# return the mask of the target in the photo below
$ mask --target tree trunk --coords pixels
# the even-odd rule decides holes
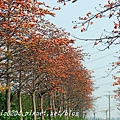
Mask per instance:
[[[68,105],[67,96],[68,95],[64,94],[65,106],[65,118],[68,119]]]
[[[49,120],[51,120],[51,112],[52,108],[51,110],[52,106],[51,95],[49,93],[48,97],[49,95],[48,101],[49,111],[48,116]]]
[[[19,108],[20,116],[20,120],[23,120],[22,111],[22,103],[21,96],[22,98],[21,89],[18,94],[19,104]]]
[[[44,116],[43,103],[43,95],[40,96],[40,101],[41,113],[41,120],[44,120]]]
[[[56,97],[56,93],[53,95],[53,99],[52,99],[52,106],[53,106],[53,116],[57,115],[55,113],[56,113],[56,107],[55,107],[55,97]],[[55,115],[54,114],[55,114]]]
[[[20,69],[19,78],[19,90],[18,95],[19,107],[20,116],[20,120],[23,120],[22,111],[22,92],[21,94],[22,84],[21,75],[21,71]],[[20,63],[20,67],[21,69],[21,65]]]
[[[36,120],[36,108],[35,95],[35,90],[32,95],[32,99],[33,109],[33,120]]]
[[[6,67],[7,71],[7,75],[6,80],[7,78],[7,83],[6,83],[8,87],[8,89],[6,91],[6,110],[9,114],[11,110],[11,106],[10,101],[11,103],[10,98],[11,93],[10,86],[10,79],[11,67],[11,63],[9,53],[10,55],[10,43],[8,39],[7,42],[7,48],[6,55],[8,56],[7,61],[7,69]]]
[[[8,89],[6,91],[6,110],[9,114],[11,110],[10,98],[10,95],[11,91],[9,86]],[[8,81],[7,80],[7,85],[10,86],[10,82]]]

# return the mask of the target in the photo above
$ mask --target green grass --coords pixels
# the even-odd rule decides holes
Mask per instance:
[[[64,116],[59,117],[61,116],[54,116],[56,117],[51,117],[52,119],[51,120],[85,120],[85,119],[74,116],[70,116],[69,119],[68,119]],[[20,116],[0,116],[0,120],[19,120],[20,118]],[[33,120],[33,117],[31,116],[24,116],[24,118],[23,116],[24,120]],[[45,116],[45,120],[49,120],[48,116]],[[41,120],[41,118],[39,117],[37,117],[37,120]]]

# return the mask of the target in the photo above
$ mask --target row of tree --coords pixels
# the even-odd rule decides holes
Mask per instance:
[[[26,112],[23,109],[23,104],[22,97],[26,95],[31,101],[32,110],[35,114],[38,109],[42,113],[46,110],[53,111],[53,113],[60,111],[62,112],[65,110],[69,111],[70,110],[79,111],[79,115],[83,118],[83,112],[87,110],[92,107],[92,99],[91,97],[93,89],[93,85],[91,73],[82,63],[84,56],[83,51],[78,48],[73,47],[74,40],[68,38],[70,34],[66,32],[62,29],[57,27],[52,23],[44,19],[44,15],[50,15],[54,17],[55,15],[54,13],[49,11],[50,6],[49,6],[42,2],[37,2],[37,0],[1,0],[0,3],[0,92],[2,92],[2,96],[6,91],[4,106],[1,110],[4,109],[4,111],[11,112],[11,106],[12,102],[11,95],[11,90],[13,94],[13,98],[17,98],[18,102],[18,111],[21,113]],[[36,120],[36,114],[33,115],[34,120]],[[44,113],[41,118],[44,119]],[[49,113],[49,118],[51,117]],[[21,120],[23,119],[21,115]]]

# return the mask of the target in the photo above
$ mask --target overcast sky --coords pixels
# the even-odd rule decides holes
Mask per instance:
[[[111,95],[111,99],[110,97],[111,103],[110,102],[111,110],[111,118],[114,117],[119,117],[120,115],[119,111],[117,109],[116,105],[117,103],[113,96],[114,95],[113,90],[117,89],[118,86],[112,86],[112,85],[114,81],[112,78],[112,74],[117,74],[117,69],[110,73],[108,77],[105,77],[109,71],[109,67],[111,70],[111,63],[116,61],[118,60],[116,56],[120,55],[120,52],[119,45],[115,46],[110,46],[112,47],[108,50],[102,51],[97,50],[104,48],[101,45],[96,47],[97,46],[93,47],[94,42],[90,41],[84,41],[76,40],[75,45],[76,46],[82,46],[82,49],[84,49],[84,52],[88,53],[91,55],[89,60],[86,58],[84,65],[90,70],[94,70],[93,76],[95,76],[95,78],[93,78],[95,85],[98,89],[95,90],[93,94],[95,97],[99,97],[95,103],[95,107],[96,117],[100,117],[105,118],[105,110],[108,110],[109,106],[109,100],[107,96],[105,95]],[[113,19],[109,20],[111,19],[106,18],[99,20],[95,20],[95,23],[91,26],[90,27],[87,32],[81,33],[79,28],[75,30],[73,28],[74,25],[72,23],[73,20],[78,20],[79,16],[85,16],[85,14],[89,11],[91,11],[93,14],[98,12],[95,9],[95,7],[100,10],[101,9],[99,6],[100,2],[103,6],[106,2],[107,4],[107,0],[79,0],[75,3],[73,5],[70,1],[66,6],[63,6],[63,4],[58,4],[56,1],[58,0],[40,0],[43,1],[47,4],[53,7],[56,6],[60,6],[63,8],[59,11],[56,11],[56,17],[54,18],[50,17],[46,17],[46,19],[48,19],[59,27],[65,28],[66,30],[67,31],[76,36],[80,38],[99,38],[104,29],[109,30],[107,31],[112,31],[113,27]],[[91,111],[91,113],[87,116],[93,116],[93,111]]]

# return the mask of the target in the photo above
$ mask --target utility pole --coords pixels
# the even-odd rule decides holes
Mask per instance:
[[[106,110],[106,120],[107,120],[107,114],[108,110]]]
[[[109,113],[109,119],[107,120],[111,120],[111,110],[115,110],[113,109],[111,109],[111,96],[113,96],[115,95],[111,95],[110,92],[111,91],[107,91],[109,92],[109,95],[106,95],[108,98],[109,103],[108,101],[109,109],[108,108]]]
[[[111,104],[110,105],[111,100],[110,99],[111,95],[107,95],[109,101],[108,106],[109,104],[109,110],[108,108],[109,112],[109,120],[111,120],[111,106],[110,108]]]
[[[96,120],[95,116],[95,112],[93,113],[94,115],[94,120]]]
[[[103,110],[99,112],[104,112],[106,115],[106,120],[108,120],[107,114],[108,112],[108,110]]]

